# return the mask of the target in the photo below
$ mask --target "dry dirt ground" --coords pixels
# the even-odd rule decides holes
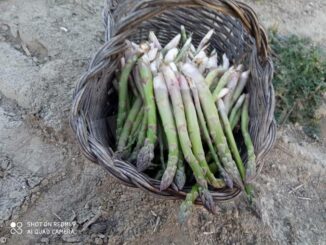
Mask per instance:
[[[169,244],[326,244],[326,214],[325,210],[326,192],[325,172],[326,158],[325,141],[315,142],[306,137],[298,126],[286,126],[279,130],[277,144],[268,157],[261,175],[256,181],[257,193],[257,212],[251,211],[241,199],[222,205],[220,213],[214,217],[201,208],[196,208],[188,223],[183,226],[178,225],[177,215],[180,202],[157,199],[141,191],[126,188],[112,178],[99,167],[88,161],[81,155],[69,128],[68,119],[74,85],[78,78],[86,68],[88,60],[103,42],[103,29],[100,16],[103,0],[0,0],[0,244]],[[301,0],[274,0],[270,1],[249,1],[267,27],[277,25],[281,33],[294,33],[312,38],[320,44],[326,43],[326,0],[309,1]],[[29,222],[62,222],[74,222],[74,234],[26,234]],[[22,222],[23,234],[11,234],[10,222]],[[42,230],[33,227],[34,233]]]

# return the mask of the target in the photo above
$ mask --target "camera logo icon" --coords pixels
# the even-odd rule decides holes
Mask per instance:
[[[19,234],[19,235],[23,233],[23,231],[22,226],[23,226],[22,222],[11,222],[10,227],[11,227],[10,232],[10,233],[14,235],[15,234]]]

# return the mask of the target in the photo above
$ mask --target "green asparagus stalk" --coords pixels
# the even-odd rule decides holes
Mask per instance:
[[[133,72],[132,70],[134,81],[135,87],[136,87],[138,92],[144,102],[144,93],[142,85],[142,82],[140,76],[139,69],[139,65],[137,64],[133,70]]]
[[[180,191],[181,190],[183,189],[186,182],[186,176],[184,163],[184,159],[181,151],[179,149],[179,154],[177,166],[177,170],[175,175],[174,182]]]
[[[133,80],[134,79],[132,75],[133,74],[130,74],[128,79],[128,83],[130,88],[133,93],[132,94],[136,97],[138,97],[139,93],[138,95],[138,92],[137,88]]]
[[[142,120],[141,127],[140,125],[140,129],[138,132],[137,139],[137,143],[130,157],[130,161],[133,161],[137,159],[138,154],[140,150],[144,145],[146,136],[147,128],[147,112],[148,111],[144,110],[144,116]]]
[[[187,63],[182,65],[181,69],[188,79],[189,80],[194,82],[198,90],[199,96],[202,106],[207,122],[210,133],[226,171],[227,171],[232,179],[241,187],[243,186],[240,176],[235,163],[233,159],[226,139],[223,130],[219,117],[218,113],[215,106],[213,97],[209,89],[205,83],[204,78],[197,68],[191,64]]]
[[[233,184],[232,180],[222,166],[214,148],[213,144],[209,135],[209,133],[205,119],[200,102],[198,91],[194,83],[193,83],[189,80],[188,80],[193,96],[197,113],[199,119],[200,127],[204,136],[204,138],[208,146],[213,159],[225,182],[228,186],[232,188]],[[211,170],[212,174],[218,171],[215,171]]]
[[[131,131],[130,136],[128,136],[128,141],[127,146],[126,146],[121,154],[121,155],[123,158],[127,158],[130,154],[133,146],[136,144],[138,137],[139,131],[141,127],[142,121],[144,115],[144,111],[142,107],[136,118],[133,124]]]
[[[164,133],[164,131],[163,127],[160,123],[158,126],[158,140],[160,151],[160,162],[163,170],[167,169],[166,168],[165,158],[164,153],[164,149],[165,149],[167,145]]]
[[[244,94],[240,96],[237,101],[233,108],[229,117],[229,119],[231,126],[232,131],[233,129],[233,124],[236,120],[236,117],[239,111],[241,111],[241,108],[245,100],[246,96],[246,94],[245,96]]]
[[[213,187],[217,188],[221,188],[225,186],[224,182],[215,178],[214,174],[210,170],[207,163],[205,158],[205,154],[202,143],[200,133],[200,129],[196,112],[195,106],[192,99],[190,89],[187,82],[186,78],[181,74],[178,78],[180,86],[182,98],[183,99],[186,117],[188,129],[189,134],[194,154],[199,162],[200,166],[201,166],[208,181]]]
[[[185,27],[182,25],[181,26],[181,39],[183,44],[185,44],[188,38],[187,35]]]
[[[231,128],[233,131],[238,124],[240,120],[241,116],[241,110],[238,110],[235,115],[234,118],[233,116],[231,120],[230,118],[230,122]]]
[[[154,79],[154,86],[155,96],[156,102],[165,133],[167,140],[169,152],[168,157],[167,167],[162,178],[160,187],[161,191],[166,189],[170,186],[173,181],[177,168],[178,159],[179,153],[178,143],[177,132],[174,120],[171,106],[170,106],[168,90],[165,83],[163,75],[160,72]]]
[[[182,24],[181,29],[181,37],[183,45],[185,45],[188,39],[189,40],[191,37],[192,39],[192,35],[190,33],[189,38],[186,32],[185,28]],[[196,50],[193,44],[190,41],[189,50],[190,52],[187,54],[192,58],[193,58],[196,52]],[[178,62],[177,60],[176,63]]]
[[[173,108],[174,115],[178,133],[180,145],[184,156],[193,171],[195,177],[197,181],[197,183],[205,189],[207,189],[207,182],[204,176],[204,173],[192,151],[191,147],[191,143],[188,132],[187,125],[186,117],[184,111],[184,107],[180,90],[179,84],[174,72],[169,66],[164,65],[160,68],[164,76],[165,80],[170,96]]]
[[[225,131],[230,148],[231,151],[235,160],[236,164],[242,180],[244,181],[245,179],[245,171],[244,167],[236,142],[234,138],[230,124],[228,118],[225,106],[223,102],[224,101],[220,99],[217,103],[218,103],[218,107],[221,118],[223,122]]]
[[[247,159],[246,172],[246,182],[248,183],[256,174],[256,159],[255,155],[254,148],[249,132],[249,96],[247,95],[245,100],[244,105],[242,108],[241,123],[241,129],[245,144],[247,148],[248,160]]]
[[[197,184],[193,186],[191,192],[187,194],[186,198],[182,203],[180,207],[179,216],[179,221],[180,223],[184,223],[187,219],[192,210],[193,206],[194,203],[199,196],[199,185]],[[209,164],[209,167],[212,172],[215,173],[220,169],[215,163],[211,163],[213,164]],[[215,206],[213,209],[213,212],[215,212]],[[209,206],[213,207],[213,203]]]
[[[139,57],[138,53],[133,55],[133,56],[129,58],[125,66],[126,67],[123,67],[119,81],[119,103],[118,107],[117,128],[117,135],[118,137],[121,133],[122,129],[127,116],[127,108],[128,88],[128,79],[131,72]]]
[[[205,190],[197,184],[195,184],[187,195],[185,200],[184,200],[180,206],[179,217],[179,221],[181,224],[185,223],[185,222],[191,213],[194,206],[193,204],[195,203],[196,199],[200,196],[202,202],[206,208],[214,214],[216,213],[216,209],[214,201],[212,196],[207,189]]]
[[[216,81],[218,81],[218,80],[225,72],[225,70],[223,68],[219,67],[215,69],[214,69],[208,73],[208,74],[205,79],[205,83],[206,83],[208,87],[212,88],[216,86],[213,85],[216,85]]]
[[[144,93],[145,106],[147,111],[147,130],[145,142],[144,146],[140,151],[137,157],[137,167],[138,171],[143,171],[147,169],[151,164],[151,163],[154,158],[154,150],[157,137],[156,133],[157,131],[156,105],[155,104],[153,82],[153,77],[150,69],[150,65],[143,60],[138,61],[139,71],[142,82]]]
[[[133,105],[131,109],[124,125],[123,129],[119,138],[117,150],[120,152],[121,152],[125,149],[128,138],[129,137],[133,127],[135,119],[136,119],[137,115],[141,108],[142,103],[141,99],[137,99]]]
[[[183,46],[175,59],[175,63],[177,63],[183,60],[186,56],[191,46],[192,38],[193,37],[189,37],[186,41],[184,45]]]
[[[132,131],[131,129],[131,134],[129,135],[135,135],[141,124],[142,120],[144,116],[144,111],[143,107],[142,107],[137,115],[137,116],[133,124]],[[139,100],[138,98],[137,100]]]
[[[186,198],[182,203],[180,207],[179,216],[179,222],[183,224],[187,219],[191,213],[192,211],[193,205],[196,200],[199,196],[199,185],[194,185],[191,190],[187,195]]]

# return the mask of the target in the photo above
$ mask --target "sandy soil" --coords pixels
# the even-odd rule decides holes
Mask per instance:
[[[81,154],[74,141],[68,122],[68,118],[74,84],[86,68],[89,59],[103,42],[103,28],[100,17],[102,0],[68,0],[1,0],[0,6],[0,244],[279,244],[326,244],[325,179],[326,156],[325,139],[315,142],[305,136],[300,127],[286,126],[279,130],[277,143],[267,159],[262,174],[256,181],[257,195],[257,208],[255,212],[248,208],[241,198],[230,203],[220,205],[222,211],[213,217],[200,207],[196,209],[187,224],[182,227],[177,224],[179,202],[156,199],[142,191],[126,188],[112,178],[99,167],[86,160]],[[309,37],[324,46],[326,39],[326,2],[322,0],[309,1],[299,0],[248,1],[259,15],[266,27],[277,26],[282,33],[292,33]],[[73,230],[77,234],[27,234],[29,222],[62,222],[75,223]],[[11,234],[11,222],[22,222],[23,234]]]

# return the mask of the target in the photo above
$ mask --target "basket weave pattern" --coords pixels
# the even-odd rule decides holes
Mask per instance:
[[[274,117],[275,98],[272,82],[273,68],[266,34],[258,22],[256,15],[250,7],[240,2],[228,0],[108,0],[103,16],[106,32],[106,43],[100,48],[91,61],[87,71],[81,78],[76,86],[71,115],[71,125],[83,152],[90,160],[101,165],[115,177],[128,186],[139,188],[169,199],[184,199],[191,186],[187,187],[181,192],[172,186],[164,191],[160,191],[160,181],[155,180],[144,174],[137,171],[134,165],[116,158],[114,154],[115,139],[114,126],[118,98],[112,83],[121,58],[126,47],[124,41],[128,39],[137,42],[147,39],[149,30],[154,30],[162,44],[166,43],[179,32],[181,24],[193,33],[193,40],[196,45],[211,28],[216,29],[211,44],[220,54],[226,53],[229,58],[234,64],[243,63],[251,72],[251,77],[246,89],[250,95],[250,134],[253,140],[257,160],[258,174],[262,167],[264,158],[271,148],[275,140],[276,128]],[[236,186],[234,189],[226,188],[211,192],[215,201],[222,201],[231,199],[242,193]],[[200,204],[200,199],[196,202]]]

